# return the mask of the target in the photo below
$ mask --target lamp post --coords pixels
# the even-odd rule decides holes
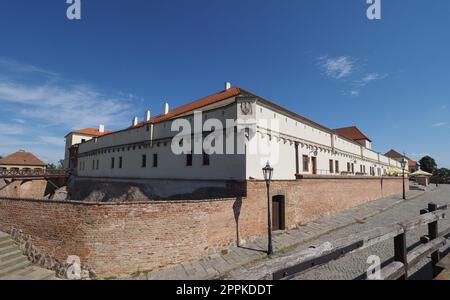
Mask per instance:
[[[403,200],[406,200],[406,196],[405,181],[405,170],[407,162],[405,158],[404,156],[401,162],[402,171],[403,183]]]
[[[267,165],[261,170],[263,170],[264,178],[266,183],[267,191],[267,195],[268,215],[268,249],[267,253],[268,255],[272,255],[273,253],[272,240],[272,221],[271,212],[272,206],[271,208],[270,193],[270,183],[272,179],[273,172],[273,168],[271,167],[269,162],[267,162]]]

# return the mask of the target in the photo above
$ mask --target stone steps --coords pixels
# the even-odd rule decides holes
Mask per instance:
[[[15,245],[10,245],[10,246],[2,248],[0,248],[0,255],[2,255],[10,253],[17,249],[17,246]]]
[[[23,269],[12,272],[3,278],[1,279],[6,280],[57,280],[54,273],[55,272],[34,266],[30,266]]]
[[[0,232],[0,242],[2,242],[10,239],[10,236],[2,232]]]
[[[27,260],[20,263],[16,264],[15,264],[11,266],[3,268],[4,267],[0,267],[0,278],[1,278],[10,274],[14,272],[25,268],[31,265],[31,264],[32,263]]]
[[[15,258],[23,255],[21,251],[19,250],[14,249],[16,248],[11,248],[7,253],[0,255],[0,262]]]
[[[9,267],[20,264],[24,262],[28,262],[28,260],[25,256],[21,255],[4,261],[0,261],[0,271]]]
[[[54,272],[32,264],[26,257],[8,234],[0,232],[0,280],[50,280],[57,279]]]
[[[15,245],[14,241],[12,239],[8,239],[6,240],[5,240],[1,242],[0,243],[0,249],[6,248],[6,247],[10,246]]]

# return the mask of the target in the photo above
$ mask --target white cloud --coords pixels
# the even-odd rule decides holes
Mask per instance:
[[[7,135],[19,135],[24,133],[25,129],[25,128],[21,126],[17,126],[5,123],[0,123],[0,134]]]
[[[53,81],[40,85],[34,85],[9,81],[0,78],[0,103],[14,105],[13,109],[16,114],[17,119],[34,119],[51,126],[63,126],[71,130],[73,129],[87,127],[94,127],[101,123],[111,127],[115,125],[124,125],[125,120],[128,120],[132,113],[131,108],[131,102],[129,97],[111,96],[106,94],[86,85],[68,85],[59,81]]]
[[[26,123],[26,121],[22,119],[15,118],[11,120],[15,122],[17,123],[24,124]]]
[[[333,57],[323,56],[318,58],[319,62],[319,67],[324,75],[337,80],[346,79],[345,84],[350,86],[342,93],[354,97],[359,96],[363,88],[364,88],[371,83],[377,80],[381,80],[387,77],[387,74],[383,75],[375,72],[364,73],[360,70],[365,66],[362,66],[358,59],[347,56]]]
[[[350,93],[351,96],[359,96],[360,92],[360,90],[351,90]]]
[[[387,75],[381,75],[377,73],[368,73],[358,82],[356,83],[362,85],[360,86],[365,86],[373,81],[380,80],[380,79],[384,79]]]
[[[325,75],[332,78],[337,79],[342,79],[351,75],[354,70],[355,66],[355,60],[347,56],[342,56],[334,58],[331,58],[327,56],[319,57],[319,65]]]
[[[58,146],[64,146],[65,143],[64,138],[65,137],[55,136],[39,136],[39,140],[43,141],[46,144]]]
[[[440,123],[436,123],[431,126],[433,127],[442,127],[446,126],[447,123],[445,122],[438,122]]]
[[[129,93],[116,92],[112,93],[105,92],[85,84],[78,84],[65,80],[58,74],[34,66],[22,64],[13,61],[0,58],[0,119],[0,154],[4,155],[22,149],[33,152],[47,162],[55,163],[64,157],[64,134],[72,130],[88,127],[96,127],[100,124],[105,124],[108,129],[121,129],[128,125],[128,121],[135,112],[133,104],[140,103],[140,98]]]
[[[352,84],[354,88],[349,93],[353,96],[359,96],[361,92],[361,90],[369,84],[377,80],[381,80],[387,77],[387,75],[382,75],[378,73],[367,73],[360,79],[354,80]]]
[[[0,58],[0,67],[3,69],[7,69],[15,73],[38,73],[52,77],[59,77],[59,74],[32,65],[20,63],[14,60],[6,58]]]

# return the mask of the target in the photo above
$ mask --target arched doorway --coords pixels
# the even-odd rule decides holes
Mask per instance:
[[[277,195],[272,197],[272,228],[274,231],[281,230],[285,230],[285,196],[283,195]]]

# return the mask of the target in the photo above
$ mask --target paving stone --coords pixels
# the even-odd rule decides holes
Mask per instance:
[[[272,238],[275,251],[286,249],[294,250],[307,248],[312,245],[317,245],[340,237],[347,236],[355,231],[365,230],[385,225],[387,220],[398,220],[405,215],[417,215],[418,207],[421,206],[425,207],[429,197],[429,192],[424,196],[424,192],[407,194],[417,196],[417,205],[405,205],[408,203],[412,204],[415,200],[403,202],[397,197],[373,201],[331,216],[325,216],[302,227],[285,233],[275,233]],[[224,276],[227,272],[241,268],[251,262],[266,259],[267,238],[260,237],[239,247],[234,246],[229,248],[228,254],[224,255],[217,254],[213,256],[203,258],[197,261],[185,263],[169,270],[160,270],[149,274],[148,278],[157,279],[163,278],[168,279],[211,279]],[[330,265],[328,271],[331,278],[340,277],[349,278],[353,276],[356,270],[366,265],[359,262],[349,261],[347,266],[338,264]],[[386,247],[386,253],[392,252],[392,247]],[[447,201],[450,202],[450,189],[449,187]],[[382,221],[374,221],[378,218],[382,218]],[[323,278],[322,274],[316,278]],[[347,267],[351,271],[346,271]],[[358,223],[357,220],[363,221]]]

